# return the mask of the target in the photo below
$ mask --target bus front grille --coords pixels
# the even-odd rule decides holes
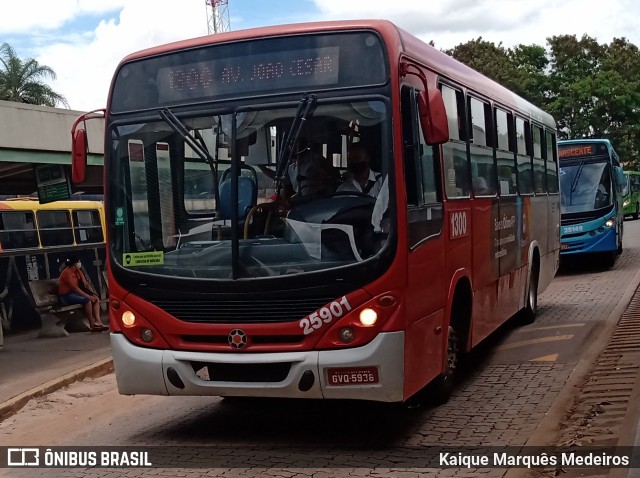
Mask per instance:
[[[291,322],[299,320],[335,299],[335,297],[322,297],[320,298],[303,298],[244,300],[237,299],[195,300],[166,300],[156,299],[150,300],[153,304],[180,320],[192,323],[224,323],[228,324],[241,323],[266,323]]]

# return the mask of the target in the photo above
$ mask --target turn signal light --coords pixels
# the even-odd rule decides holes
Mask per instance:
[[[339,333],[339,337],[342,342],[346,344],[352,342],[355,338],[355,332],[353,328],[349,327],[344,327],[340,329]]]
[[[153,341],[154,337],[153,331],[147,328],[143,328],[140,333],[140,339],[147,343]]]

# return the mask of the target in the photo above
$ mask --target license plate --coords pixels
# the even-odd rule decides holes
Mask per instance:
[[[560,247],[561,250],[565,250],[569,249],[569,245],[567,244],[561,244]]]
[[[333,386],[352,385],[375,384],[379,382],[378,367],[350,367],[348,368],[327,368],[327,376],[328,384]]]

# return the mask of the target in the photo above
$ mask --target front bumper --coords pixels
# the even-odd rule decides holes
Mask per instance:
[[[398,402],[403,400],[404,332],[380,333],[373,341],[362,347],[335,350],[275,353],[213,353],[150,349],[137,346],[130,342],[120,333],[111,333],[111,341],[118,388],[120,393],[126,395],[141,394],[162,395],[239,396],[295,398],[360,399],[387,402]],[[378,367],[379,383],[350,385],[328,385],[326,368],[365,367]],[[219,381],[210,380],[201,371],[209,366],[225,368],[228,377],[230,370],[243,370],[250,379]],[[275,368],[285,371],[284,376],[276,380],[261,372]]]

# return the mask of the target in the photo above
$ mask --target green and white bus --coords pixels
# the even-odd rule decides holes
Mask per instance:
[[[624,171],[625,179],[625,187],[623,191],[623,211],[625,216],[632,216],[634,220],[639,218],[640,212],[640,171]]]

